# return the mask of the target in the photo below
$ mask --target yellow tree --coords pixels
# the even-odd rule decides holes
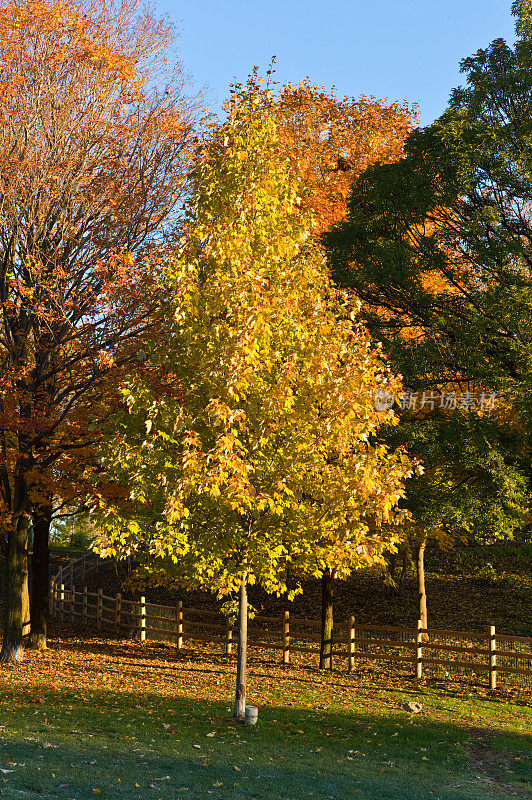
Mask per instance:
[[[126,518],[123,505],[105,507],[102,553],[125,552],[141,543],[147,570],[164,579],[173,570],[185,582],[239,598],[239,638],[235,717],[244,717],[246,691],[247,586],[258,581],[269,592],[285,593],[288,566],[301,573],[319,574],[329,566],[344,576],[361,563],[376,562],[397,537],[398,503],[411,465],[401,450],[390,452],[374,438],[380,422],[393,420],[392,412],[375,410],[374,391],[399,388],[365,329],[355,323],[357,310],[330,283],[322,254],[312,239],[312,218],[301,210],[301,178],[293,168],[272,111],[270,93],[252,79],[246,87],[236,87],[227,106],[227,119],[212,129],[198,163],[187,232],[179,247],[168,254],[165,270],[172,292],[167,308],[169,336],[153,347],[147,360],[154,365],[165,365],[178,390],[172,395],[158,392],[147,379],[123,388],[128,412],[115,419],[104,462],[112,478],[128,490],[129,510],[136,520]]]

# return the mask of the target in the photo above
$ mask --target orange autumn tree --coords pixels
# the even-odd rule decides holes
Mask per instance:
[[[61,494],[61,475],[72,474],[98,436],[98,420],[108,412],[106,396],[118,379],[121,368],[136,357],[136,338],[149,328],[156,299],[150,291],[150,256],[164,228],[175,223],[175,210],[182,199],[191,148],[195,106],[184,94],[185,84],[175,53],[175,32],[167,21],[157,19],[136,0],[26,0],[4,0],[0,6],[0,417],[0,542],[6,562],[6,601],[1,662],[19,660],[27,594],[27,549],[30,515],[41,517],[34,564],[34,594],[41,599],[40,612],[31,623],[36,644],[46,644],[47,534],[55,497]]]
[[[347,216],[347,205],[353,180],[373,162],[392,163],[401,158],[404,139],[418,122],[417,105],[410,106],[405,102],[387,103],[374,97],[337,97],[334,87],[329,91],[311,84],[308,78],[299,84],[285,84],[276,101],[280,134],[286,138],[287,148],[303,176],[306,189],[304,204],[313,214],[317,232],[322,234]]]

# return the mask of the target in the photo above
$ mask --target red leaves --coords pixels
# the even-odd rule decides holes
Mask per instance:
[[[0,8],[0,171],[3,181],[3,227],[11,246],[0,269],[4,297],[0,308],[0,430],[4,432],[4,480],[0,482],[0,504],[9,507],[14,497],[7,492],[19,452],[33,452],[35,460],[30,481],[53,486],[56,493],[70,497],[77,490],[85,491],[95,443],[101,434],[100,422],[118,401],[113,397],[121,369],[132,362],[139,345],[134,341],[153,327],[157,296],[150,256],[155,228],[160,232],[181,194],[190,157],[193,105],[183,99],[179,66],[166,68],[165,50],[173,35],[168,24],[136,11],[136,0],[125,0],[117,11],[112,3],[9,1]],[[159,101],[149,77],[154,69],[170,80],[163,102]]]

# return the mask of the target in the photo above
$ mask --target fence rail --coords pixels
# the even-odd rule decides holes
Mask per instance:
[[[422,678],[426,667],[450,673],[487,673],[489,689],[495,690],[499,683],[518,682],[532,685],[532,637],[501,635],[491,625],[484,633],[423,628],[419,620],[416,627],[359,624],[352,615],[347,622],[333,629],[333,657],[346,659],[348,671],[354,671],[357,662],[377,660],[410,663],[416,678]],[[99,631],[104,626],[119,632],[125,632],[143,642],[147,639],[171,641],[181,650],[185,639],[221,644],[226,654],[231,654],[236,637],[235,625],[219,612],[184,607],[181,600],[174,607],[146,602],[145,597],[135,600],[125,600],[119,592],[114,596],[105,595],[101,588],[90,592],[83,584],[87,575],[99,571],[101,560],[96,554],[88,554],[60,569],[50,584],[50,615],[63,621],[94,623]],[[289,665],[292,653],[319,655],[320,634],[317,630],[320,621],[290,617],[288,610],[281,617],[255,616],[249,623],[250,644],[268,650],[281,651],[282,662]]]

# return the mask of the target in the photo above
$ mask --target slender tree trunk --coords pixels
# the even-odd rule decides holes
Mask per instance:
[[[407,567],[408,562],[406,550],[402,552],[402,561],[401,572],[398,584],[398,588],[397,592],[399,598],[404,598],[405,594]]]
[[[425,583],[425,568],[424,559],[427,539],[424,537],[419,546],[417,556],[417,581],[418,589],[419,611],[419,618],[421,621],[423,629],[428,627],[427,602]],[[424,633],[422,637],[423,641],[428,641],[428,634]]]
[[[390,553],[388,556],[388,567],[390,579],[393,581],[395,580],[395,574],[397,558],[397,553]],[[394,585],[387,585],[386,594],[388,598],[395,597],[397,594],[397,587]]]
[[[24,637],[30,635],[31,625],[30,596],[29,591],[28,566],[28,556],[26,556],[26,568],[23,577],[22,604],[22,613],[23,625],[22,632]]]
[[[18,517],[16,528],[9,532],[5,555],[6,579],[5,613],[4,620],[2,648],[0,652],[0,663],[12,663],[22,660],[22,643],[23,635],[29,627],[28,565],[27,547],[28,541],[29,516],[26,512]]]
[[[47,504],[36,507],[32,514],[33,524],[32,578],[31,615],[31,623],[30,646],[36,649],[43,650],[47,648],[47,630],[49,599],[49,535],[52,516],[52,504]]]
[[[328,567],[322,574],[321,582],[322,592],[322,608],[321,631],[320,664],[320,669],[332,669],[332,644],[333,622],[333,582],[334,576]]]
[[[236,686],[235,698],[234,717],[241,722],[245,719],[246,695],[247,657],[247,633],[248,613],[247,590],[247,573],[244,572],[239,592],[239,616],[238,620],[239,624],[238,637]]]

